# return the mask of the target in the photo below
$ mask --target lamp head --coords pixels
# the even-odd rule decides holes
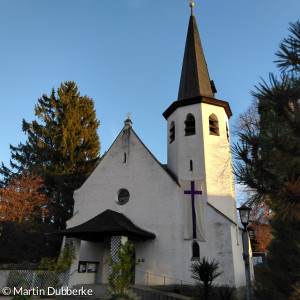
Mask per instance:
[[[245,229],[247,228],[249,222],[250,212],[252,209],[244,204],[245,205],[243,205],[239,208],[236,209],[239,211],[241,223],[242,223]]]

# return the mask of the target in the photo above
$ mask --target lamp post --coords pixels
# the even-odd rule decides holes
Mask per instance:
[[[243,244],[244,254],[245,268],[246,280],[247,296],[247,300],[251,300],[251,294],[250,265],[249,249],[248,240],[247,228],[249,221],[250,212],[252,209],[248,207],[244,204],[239,208],[236,209],[239,211],[241,223],[242,223],[244,227],[243,234]]]

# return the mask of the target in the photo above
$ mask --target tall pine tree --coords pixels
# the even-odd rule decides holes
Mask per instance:
[[[65,225],[65,221],[70,218],[73,212],[73,193],[75,189],[79,188],[94,169],[99,160],[100,143],[97,131],[99,124],[94,107],[94,103],[92,99],[86,96],[81,96],[77,86],[74,82],[69,81],[61,84],[55,93],[54,87],[50,96],[44,95],[39,99],[35,107],[35,114],[38,119],[31,122],[23,121],[22,129],[28,137],[26,143],[20,143],[17,147],[11,146],[11,170],[2,164],[0,172],[4,177],[3,184],[9,181],[10,177],[13,172],[21,173],[25,169],[42,177],[46,186],[47,192],[53,200],[52,209],[52,220],[61,228]]]
[[[274,237],[269,246],[268,264],[262,270],[263,275],[258,281],[256,293],[257,299],[290,299],[294,288],[300,281],[300,158],[300,21],[291,24],[289,37],[280,43],[280,49],[276,54],[278,58],[277,63],[282,72],[279,80],[274,75],[270,75],[270,86],[265,82],[259,85],[253,94],[257,101],[257,112],[259,121],[255,131],[249,124],[239,135],[239,144],[235,145],[233,149],[237,160],[235,172],[238,182],[250,187],[254,194],[252,201],[264,201],[273,212],[273,216],[270,221],[271,231]]]

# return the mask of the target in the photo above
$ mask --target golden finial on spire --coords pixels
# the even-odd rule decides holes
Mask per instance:
[[[192,1],[191,0],[189,5],[191,8],[191,15],[193,15],[193,12],[194,2]]]

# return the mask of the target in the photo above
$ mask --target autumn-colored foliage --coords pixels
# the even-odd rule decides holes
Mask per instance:
[[[273,236],[270,231],[270,225],[261,223],[254,221],[256,222],[252,222],[251,228],[255,233],[255,240],[254,249],[252,249],[256,252],[268,253],[269,252],[267,248],[273,238]]]
[[[42,178],[38,176],[31,174],[26,174],[25,172],[18,176],[13,177],[10,183],[4,187],[0,189],[0,215],[3,221],[10,221],[20,223],[30,219],[47,217],[48,212],[47,205],[50,201],[46,194],[42,192],[45,187]]]
[[[256,252],[268,253],[268,249],[267,248],[273,238],[273,236],[271,232],[271,228],[269,222],[273,214],[272,212],[264,202],[260,202],[262,203],[257,203],[252,205],[252,209],[250,218],[254,221],[251,222],[251,230],[253,231],[255,239],[254,248],[253,250]]]
[[[299,300],[300,298],[300,282],[298,282],[294,287],[294,291],[290,299],[291,300]]]

